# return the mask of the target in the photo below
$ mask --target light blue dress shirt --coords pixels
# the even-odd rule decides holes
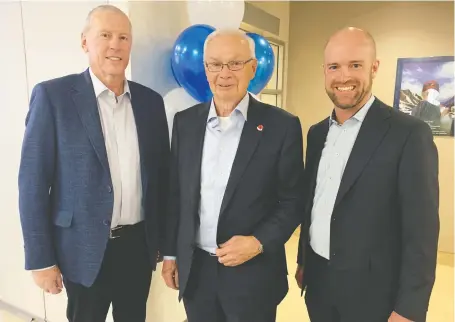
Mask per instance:
[[[217,233],[218,221],[222,202],[238,147],[240,139],[247,116],[249,101],[248,92],[228,117],[219,117],[217,114],[213,99],[212,100],[207,120],[202,157],[201,168],[201,184],[199,209],[200,225],[196,233],[196,246],[210,253],[214,254],[218,247],[217,242]],[[175,257],[165,256],[164,259],[175,259]]]
[[[376,98],[372,95],[365,105],[354,115],[342,124],[340,124],[335,120],[333,112],[329,120],[330,124],[328,133],[322,153],[318,169],[314,200],[311,216],[310,235],[310,245],[315,252],[326,259],[330,259],[330,235],[331,219],[337,195],[345,168],[358,134],[367,113]]]
[[[196,245],[202,249],[210,253],[214,253],[218,246],[216,242],[218,221],[222,202],[240,139],[244,124],[247,118],[249,98],[247,94],[228,117],[218,117],[213,100],[210,108],[206,128],[201,167],[201,197],[199,210],[200,224],[196,237]]]

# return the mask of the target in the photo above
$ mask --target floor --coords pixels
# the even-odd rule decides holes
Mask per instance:
[[[438,257],[438,261],[436,282],[434,288],[430,302],[430,306],[428,314],[427,322],[454,322],[454,254],[440,253]],[[295,258],[297,250],[298,238],[296,235],[291,237],[287,245],[290,290],[287,296],[278,309],[278,315],[277,322],[310,322],[306,311],[303,298],[300,295],[300,290],[296,284],[293,276],[296,268]],[[25,321],[6,312],[0,310],[0,322],[23,322]],[[169,322],[175,321],[165,321]]]

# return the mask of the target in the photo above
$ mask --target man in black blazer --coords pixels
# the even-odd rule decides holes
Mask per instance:
[[[305,189],[308,194],[301,231],[296,278],[303,291],[306,286],[305,298],[311,322],[384,322],[425,321],[430,295],[434,284],[439,230],[439,218],[438,155],[429,126],[420,120],[390,108],[371,94],[372,82],[379,68],[374,40],[367,32],[354,28],[346,28],[334,34],[326,45],[324,67],[326,92],[335,105],[331,116],[309,128],[306,154]]]
[[[206,41],[204,54],[207,77],[214,97],[211,102],[197,105],[175,115],[172,135],[170,207],[166,247],[163,251],[164,261],[162,274],[168,287],[179,289],[179,300],[183,298],[189,322],[268,322],[275,321],[276,308],[288,291],[286,258],[284,245],[300,222],[302,201],[301,182],[303,171],[303,152],[301,126],[298,118],[276,107],[261,103],[247,93],[249,82],[254,77],[257,64],[254,53],[254,42],[241,31],[217,31],[209,36]]]

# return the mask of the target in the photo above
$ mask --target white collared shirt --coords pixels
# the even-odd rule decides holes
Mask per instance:
[[[142,185],[141,178],[140,157],[136,125],[131,102],[131,95],[127,81],[125,78],[124,87],[124,91],[122,95],[116,97],[115,93],[110,90],[96,77],[90,68],[90,74],[98,104],[99,113],[104,137],[114,194],[114,203],[111,223],[111,227],[122,225],[129,225],[137,223],[143,220],[144,216],[142,206]]]
[[[319,164],[313,206],[311,215],[310,236],[310,245],[315,252],[326,259],[330,259],[330,235],[331,219],[336,199],[343,174],[348,160],[360,129],[367,113],[376,98],[372,95],[365,105],[352,117],[342,124],[338,124],[332,115],[329,121],[330,122],[329,129]]]
[[[196,246],[210,253],[214,253],[218,247],[217,242],[217,231],[220,212],[223,199],[232,167],[237,151],[242,131],[247,118],[249,102],[249,96],[248,92],[228,117],[218,117],[213,99],[212,100],[206,123],[206,127],[201,165],[200,192],[200,200],[198,212],[200,223],[196,233]],[[175,256],[164,256],[163,260],[176,260]]]
[[[199,211],[200,225],[197,231],[196,240],[196,245],[207,252],[214,253],[218,247],[217,242],[217,233],[219,217],[222,203],[232,167],[237,151],[244,124],[247,119],[249,100],[248,92],[228,117],[218,117],[213,100],[211,104],[207,120],[201,166],[201,182]]]

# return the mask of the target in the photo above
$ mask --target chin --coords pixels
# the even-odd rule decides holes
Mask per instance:
[[[126,68],[127,67],[119,64],[117,65],[108,65],[103,68],[107,71],[105,72],[115,73],[119,73],[123,72]]]
[[[353,108],[354,106],[354,104],[342,104],[337,102],[336,104],[335,102],[336,107],[337,107],[343,110],[347,110]]]
[[[357,96],[356,95],[353,99],[347,100],[343,100],[335,99],[334,104],[341,109],[348,110],[346,109],[354,108],[359,104],[360,98]]]
[[[236,93],[234,93],[231,91],[217,91],[216,96],[221,99],[224,100],[228,100],[234,98]]]

